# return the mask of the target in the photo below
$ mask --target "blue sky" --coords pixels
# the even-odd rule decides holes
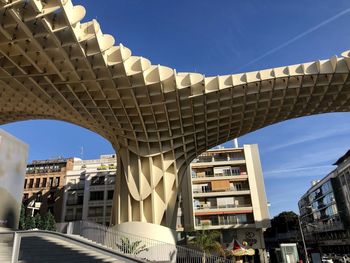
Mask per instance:
[[[276,1],[249,0],[245,1],[223,0],[219,1],[201,0],[192,1],[130,0],[72,0],[76,4],[83,4],[87,10],[86,21],[94,18],[99,21],[104,32],[111,34],[120,42],[131,49],[135,55],[143,56],[151,60],[153,64],[160,64],[175,68],[180,72],[200,72],[207,76],[228,74],[262,69],[328,58],[350,49],[350,4],[347,0],[329,1],[322,0]],[[284,210],[297,210],[297,201],[310,185],[311,180],[319,179],[331,171],[333,162],[350,148],[350,113],[332,113],[296,119],[276,124],[239,138],[239,144],[259,143],[268,199],[271,203],[270,212],[273,216]],[[102,154],[114,152],[111,145],[98,135],[79,127],[56,121],[28,121],[4,125],[0,127],[20,138],[30,145],[30,159],[45,159],[58,156],[82,156],[81,147],[84,147],[83,158],[94,158]]]

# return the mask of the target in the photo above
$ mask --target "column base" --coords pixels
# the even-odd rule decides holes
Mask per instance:
[[[118,237],[116,243],[117,248],[121,250],[125,253],[132,254],[138,257],[153,261],[157,261],[176,262],[176,231],[160,225],[142,222],[128,222],[116,225],[110,228],[111,232],[118,231]],[[134,246],[137,241],[138,245]]]
[[[142,222],[128,222],[120,224],[111,227],[111,229],[128,234],[132,236],[143,238],[151,240],[165,243],[169,244],[176,245],[176,238],[177,236],[176,231],[167,227],[160,225]]]

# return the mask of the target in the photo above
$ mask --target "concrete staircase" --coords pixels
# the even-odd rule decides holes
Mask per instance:
[[[75,239],[67,237],[57,236],[53,234],[48,235],[40,233],[38,233],[34,236],[22,236],[19,254],[19,263],[72,263],[77,262],[82,263],[87,262],[91,263],[104,262],[140,262],[140,261],[125,257],[111,251],[107,251],[98,247],[93,243],[85,239]],[[11,262],[13,242],[13,233],[5,234],[1,233],[0,236],[0,263],[7,263]]]
[[[13,239],[13,233],[4,233],[0,235],[0,262],[11,262],[12,249]]]

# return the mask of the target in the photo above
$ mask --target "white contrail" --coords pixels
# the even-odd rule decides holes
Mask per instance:
[[[296,41],[303,37],[328,24],[342,16],[350,12],[350,8],[348,8],[331,17],[315,26],[296,36],[284,43],[276,47],[256,58],[244,65],[238,68],[237,71],[238,71],[249,66],[262,59],[274,53],[279,50]]]

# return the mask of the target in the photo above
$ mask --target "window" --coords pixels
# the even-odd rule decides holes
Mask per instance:
[[[231,167],[229,166],[223,166],[221,167],[214,167],[214,175],[217,176],[231,176]]]
[[[66,219],[67,221],[74,220],[74,210],[72,208],[68,208],[66,211]]]
[[[29,194],[27,193],[23,195],[23,200],[27,200],[29,196]]]
[[[77,200],[77,204],[79,205],[83,204],[84,200],[84,198],[83,193],[79,194],[78,193]]]
[[[50,177],[49,180],[49,187],[53,187],[53,177]]]
[[[330,191],[331,190],[331,186],[330,181],[328,181],[321,186],[322,192],[324,194]]]
[[[112,206],[106,206],[106,216],[110,216],[112,211]]]
[[[30,179],[29,184],[29,188],[33,188],[34,180],[35,179]]]
[[[84,201],[84,193],[82,192],[73,191],[69,191],[68,194],[67,201],[67,205],[82,205]]]
[[[107,185],[108,184],[112,185],[115,184],[115,177],[109,177],[107,181]]]
[[[247,215],[245,214],[240,214],[236,215],[237,219],[237,223],[246,223],[247,221]]]
[[[238,191],[242,190],[242,183],[234,183],[233,186],[233,190]]]
[[[35,188],[39,188],[40,186],[40,178],[37,178],[35,182]]]
[[[233,175],[240,175],[240,167],[231,167],[231,171]]]
[[[332,216],[336,214],[337,214],[337,209],[336,205],[331,205],[333,206],[328,207],[325,212],[325,215],[328,216]]]
[[[111,190],[107,192],[107,198],[108,200],[112,200],[113,198],[114,191],[112,190]]]
[[[24,190],[26,187],[27,183],[27,179],[25,179],[24,184]]]
[[[91,185],[104,185],[105,180],[105,176],[95,176],[93,177],[92,177],[91,181]]]
[[[323,204],[326,205],[334,201],[334,197],[333,193],[330,193],[326,195],[323,199]]]
[[[42,187],[46,187],[47,185],[47,178],[43,178],[42,185]]]
[[[240,167],[240,175],[247,175],[247,171],[245,166],[241,166],[243,167]]]
[[[42,202],[43,201],[43,197],[41,192],[38,192],[36,195],[36,202]]]
[[[55,186],[59,186],[60,182],[60,178],[58,177],[56,177],[55,180]]]
[[[98,200],[103,200],[104,198],[104,192],[102,191],[93,191],[91,192],[90,193],[90,199],[91,201]]]
[[[103,216],[103,207],[101,206],[97,206],[99,207],[89,207],[88,212],[88,216],[91,217],[98,217]]]
[[[81,220],[82,218],[82,208],[77,208],[76,211],[76,218],[74,219],[78,220]]]

